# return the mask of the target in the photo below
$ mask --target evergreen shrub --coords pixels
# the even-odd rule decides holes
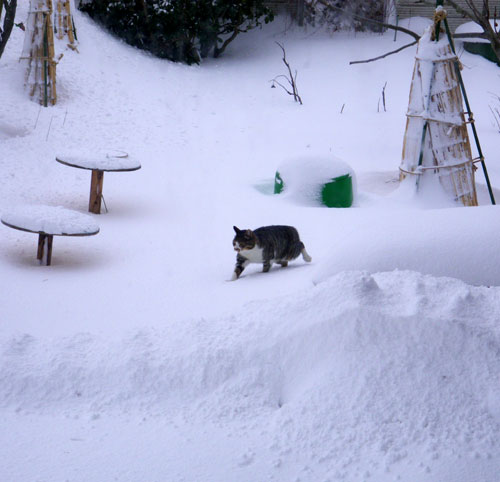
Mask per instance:
[[[201,59],[211,54],[218,57],[234,39],[239,34],[269,22],[274,18],[273,12],[264,5],[264,0],[83,0],[79,6],[80,10],[89,14],[92,18],[131,45],[147,50],[159,57],[190,64],[199,63]]]

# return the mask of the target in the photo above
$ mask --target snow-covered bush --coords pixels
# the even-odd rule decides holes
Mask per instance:
[[[162,58],[189,63],[197,63],[212,52],[215,57],[221,55],[232,40],[239,34],[273,20],[273,12],[264,5],[264,0],[106,0],[91,0],[82,3],[79,8],[130,44],[149,51]]]

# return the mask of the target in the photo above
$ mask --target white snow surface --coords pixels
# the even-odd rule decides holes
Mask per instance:
[[[10,225],[17,228],[35,232],[41,232],[54,235],[81,235],[94,234],[99,231],[99,227],[95,220],[91,216],[59,206],[31,205],[25,205],[16,207],[1,215],[1,220]]]
[[[437,190],[419,198],[396,187],[415,48],[373,63],[349,66],[349,61],[373,57],[409,42],[405,35],[334,34],[284,27],[279,22],[239,37],[220,59],[189,67],[154,58],[124,44],[75,11],[79,54],[57,42],[57,53],[65,53],[57,68],[58,104],[42,109],[23,90],[22,30],[15,28],[0,63],[0,214],[22,203],[60,206],[87,214],[89,172],[64,168],[54,160],[58,153],[126,151],[144,167],[131,175],[105,177],[104,195],[110,212],[96,217],[102,232],[92,240],[60,238],[52,267],[37,265],[32,235],[0,226],[0,412],[0,481],[20,481],[361,481],[496,482],[500,471],[500,268],[496,245],[500,229],[497,206],[490,206],[480,169],[477,173],[480,208],[436,208]],[[330,209],[267,194],[277,167],[285,160],[313,153],[342,158],[355,172],[359,190],[355,209]],[[296,225],[314,263],[298,261],[264,274],[252,264],[236,282],[229,282],[235,260],[232,227],[253,228],[271,224]],[[463,52],[464,77],[495,194],[500,199],[499,135],[488,107],[499,77],[495,64]],[[281,89],[271,89],[269,80],[285,71],[276,39],[284,43],[305,105],[299,106]],[[27,2],[19,2],[16,23],[27,19]],[[386,112],[381,107],[382,89],[386,83]]]

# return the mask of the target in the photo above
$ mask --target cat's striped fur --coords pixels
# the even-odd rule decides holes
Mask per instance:
[[[272,225],[258,228],[252,231],[251,229],[241,230],[235,226],[232,226],[236,234],[233,240],[233,246],[237,253],[236,264],[233,275],[232,280],[237,280],[245,268],[251,263],[263,263],[263,272],[268,272],[274,262],[279,264],[283,267],[287,267],[289,261],[293,260],[302,254],[303,258],[306,262],[310,262],[311,258],[307,252],[304,245],[301,241],[297,229],[291,226]]]

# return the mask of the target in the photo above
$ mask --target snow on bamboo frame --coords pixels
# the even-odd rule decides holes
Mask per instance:
[[[415,182],[417,190],[425,183],[438,179],[442,189],[451,199],[466,206],[477,206],[477,199],[474,176],[474,166],[463,108],[463,101],[455,66],[457,59],[445,35],[440,41],[431,40],[432,26],[426,32],[419,41],[411,85],[400,173],[400,181]]]
[[[69,47],[75,50],[76,37],[76,33],[71,13],[70,0],[55,0],[54,23],[54,30],[58,39],[61,40],[67,37]]]
[[[52,0],[30,0],[30,8],[28,14],[24,44],[21,59],[27,62],[25,84],[31,96],[37,99],[43,106],[54,105],[57,98],[56,89],[56,64],[54,48],[54,38],[52,24]]]

